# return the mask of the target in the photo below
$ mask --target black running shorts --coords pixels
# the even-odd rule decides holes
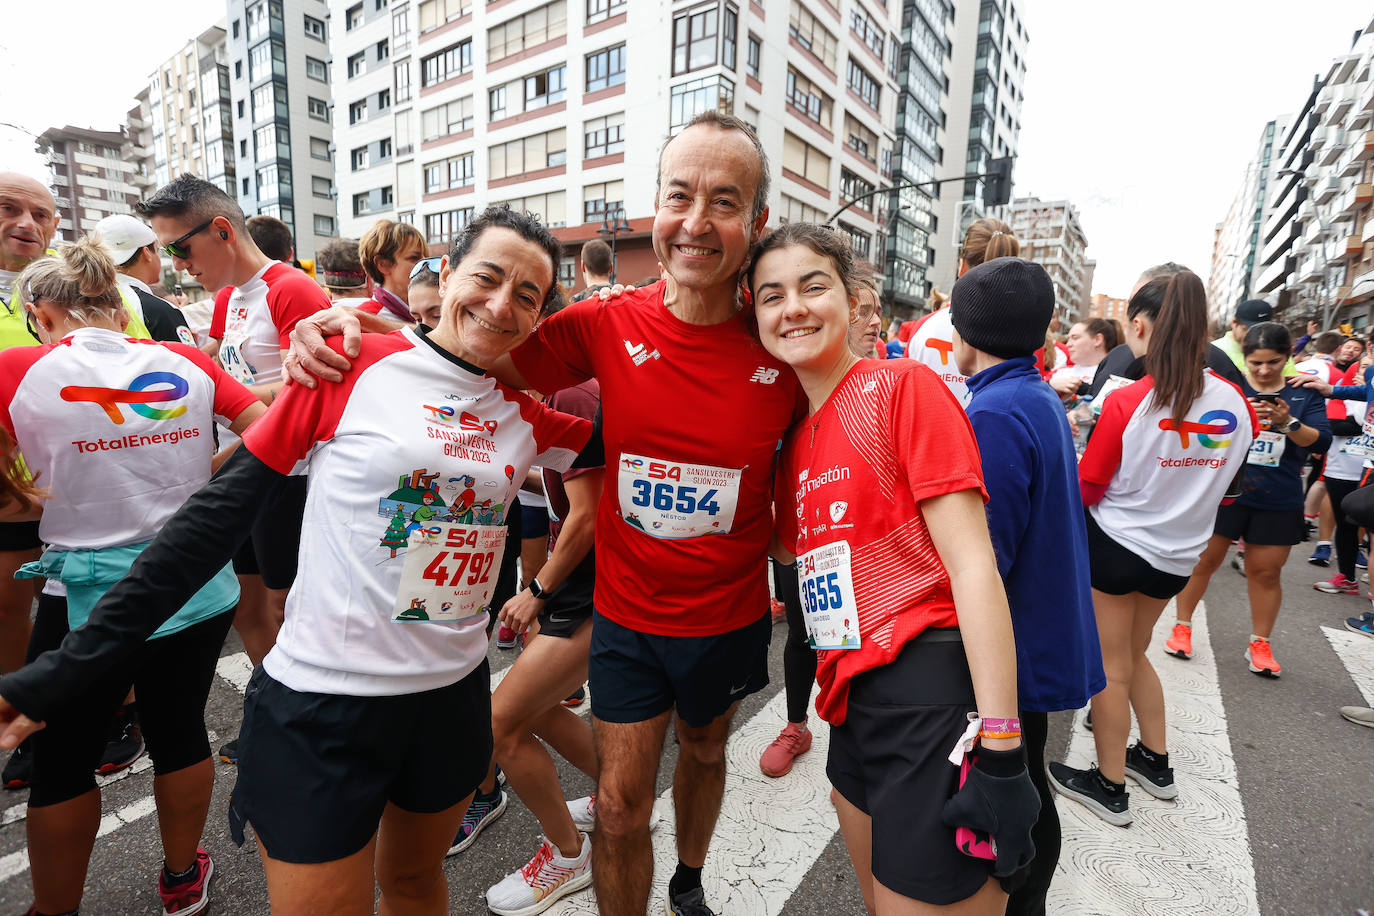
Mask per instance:
[[[837,792],[871,818],[872,874],[882,885],[903,896],[935,905],[948,905],[968,898],[982,887],[991,875],[992,862],[963,855],[956,847],[954,830],[942,821],[944,803],[957,791],[959,770],[947,758],[968,725],[967,713],[977,710],[971,677],[957,629],[928,631],[906,646],[892,663],[860,674],[850,682],[845,723],[831,729],[827,774]]]
[[[733,704],[768,685],[768,648],[772,632],[771,619],[766,613],[756,622],[722,634],[706,636],[665,636],[641,633],[619,624],[598,612],[594,614],[589,666],[593,716],[604,721],[619,723],[645,722],[676,706],[678,717],[689,727],[704,727],[728,711]]]
[[[26,551],[41,548],[42,542],[39,533],[39,521],[24,521],[22,522],[0,522],[0,551]]]
[[[1269,510],[1234,504],[1219,507],[1213,533],[1233,540],[1242,539],[1248,544],[1261,545],[1290,546],[1300,543],[1306,532],[1304,514],[1301,508],[1289,510]]]
[[[260,575],[268,589],[290,589],[297,571],[301,530],[307,493],[307,476],[293,476],[283,490],[275,506],[260,517],[233,560],[234,572],[239,575]]]
[[[1169,599],[1175,597],[1186,586],[1189,577],[1168,573],[1154,568],[1147,561],[1112,538],[1101,529],[1090,511],[1085,509],[1088,541],[1091,585],[1093,589],[1112,595],[1124,595],[1137,592],[1156,599]]]
[[[493,750],[489,666],[485,660],[470,675],[452,685],[417,694],[359,697],[294,691],[257,668],[247,686],[239,745],[238,778],[230,800],[230,834],[241,845],[244,824],[250,822],[270,858],[298,864],[334,861],[363,850],[377,829],[387,802],[418,814],[443,812],[473,793],[486,774]]]
[[[594,575],[579,574],[575,569],[574,574],[551,592],[538,618],[540,634],[563,638],[572,637],[592,616],[594,611],[593,596],[595,581]]]

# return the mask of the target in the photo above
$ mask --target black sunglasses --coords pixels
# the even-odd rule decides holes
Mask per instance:
[[[211,218],[177,239],[163,246],[163,251],[171,257],[185,260],[189,255],[189,247],[185,244],[191,238],[207,229],[212,225],[215,218]]]

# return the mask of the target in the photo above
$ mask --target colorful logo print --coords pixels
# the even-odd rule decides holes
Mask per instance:
[[[1158,426],[1161,430],[1177,432],[1180,437],[1181,446],[1186,449],[1190,447],[1190,435],[1196,435],[1198,441],[1203,447],[1211,449],[1228,447],[1231,441],[1227,434],[1234,432],[1237,427],[1237,416],[1226,410],[1213,410],[1203,415],[1198,421],[1186,420],[1177,423],[1171,418],[1161,419]]]
[[[135,378],[126,389],[83,386],[68,386],[61,389],[59,395],[63,400],[73,402],[92,402],[99,405],[114,424],[119,425],[125,421],[119,405],[128,404],[135,414],[148,419],[157,420],[171,419],[184,415],[187,411],[185,404],[163,410],[148,405],[178,400],[185,397],[190,389],[186,380],[170,372],[150,372]]]

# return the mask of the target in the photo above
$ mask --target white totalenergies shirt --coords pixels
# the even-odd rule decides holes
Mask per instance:
[[[970,399],[966,383],[967,377],[960,372],[954,360],[953,345],[953,329],[950,313],[950,307],[946,306],[919,320],[917,327],[908,344],[907,357],[922,362],[932,369],[951,391],[962,406],[966,407]]]
[[[224,331],[218,358],[230,376],[244,384],[258,384],[274,382],[280,378],[281,351],[289,347],[289,334],[298,321],[331,304],[326,294],[310,276],[290,265],[273,261],[263,268],[251,280],[234,290],[227,302]]]

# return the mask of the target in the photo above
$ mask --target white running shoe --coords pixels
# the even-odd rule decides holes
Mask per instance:
[[[487,891],[486,898],[488,909],[498,916],[533,916],[543,912],[564,896],[589,886],[592,881],[590,839],[584,832],[581,836],[581,849],[578,858],[566,858],[560,855],[556,847],[546,839],[532,860],[506,877]]]
[[[589,795],[565,802],[576,828],[584,832],[592,832],[595,826],[596,791]],[[651,812],[649,827],[650,831],[655,830],[659,824],[661,819],[655,807]]]

